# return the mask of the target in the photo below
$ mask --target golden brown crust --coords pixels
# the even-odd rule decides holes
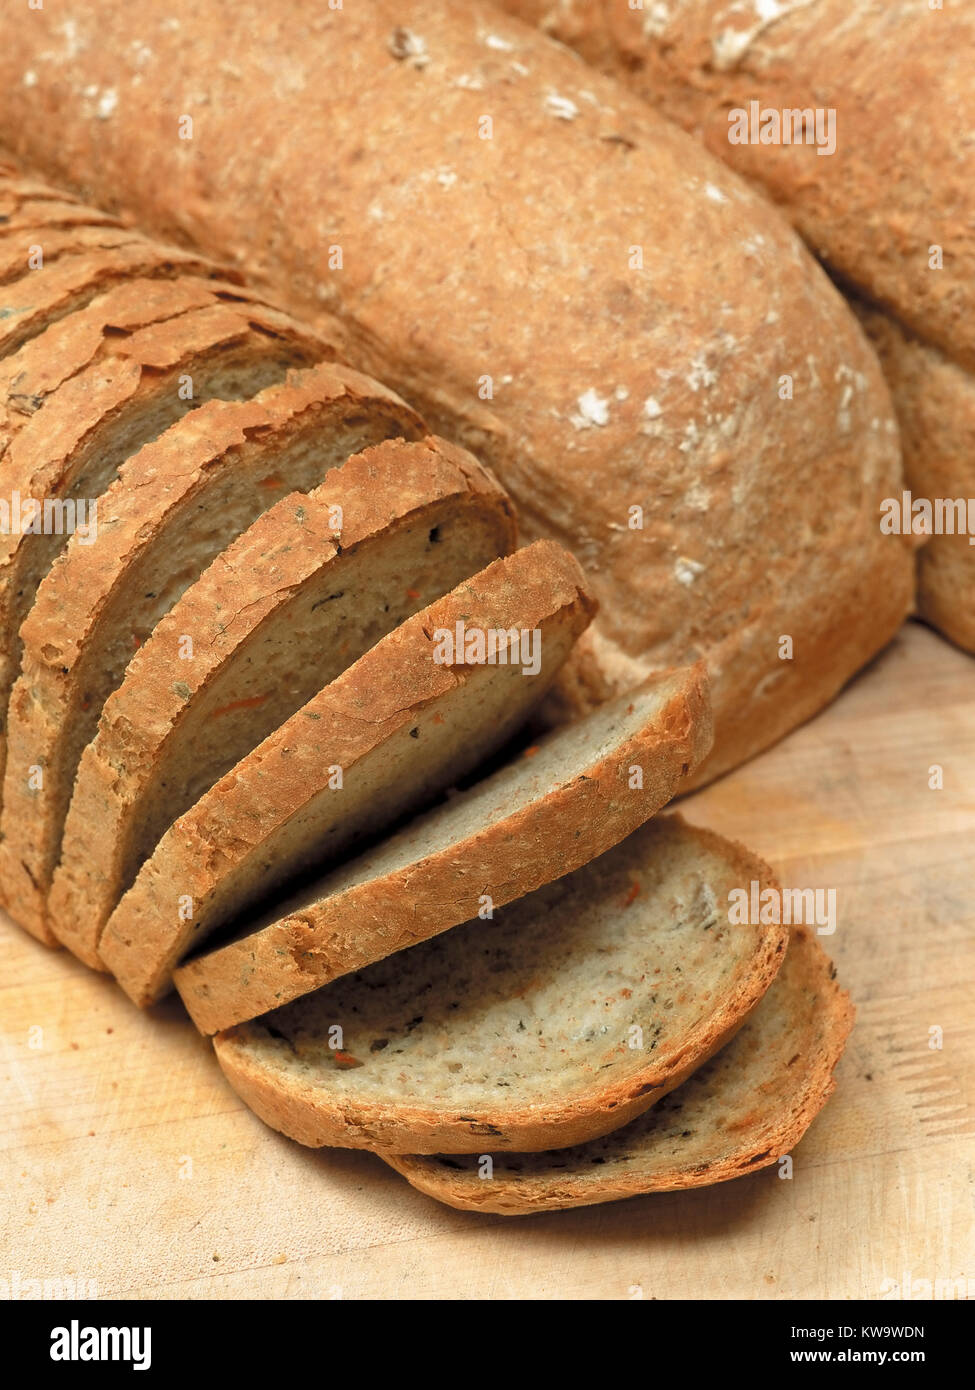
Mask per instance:
[[[765,994],[783,962],[787,929],[771,923],[755,931],[750,956],[717,1001],[710,999],[708,1010],[669,1044],[663,1061],[648,1060],[642,1067],[628,1067],[622,1078],[617,1070],[581,1066],[574,1090],[526,1103],[517,1094],[517,1080],[499,1092],[486,1087],[483,1097],[426,1106],[407,1092],[376,1099],[370,1094],[331,1090],[314,1076],[298,1076],[264,1059],[259,1045],[266,1034],[261,1019],[217,1035],[213,1042],[219,1063],[235,1090],[265,1123],[307,1146],[364,1147],[385,1154],[480,1153],[487,1145],[500,1150],[532,1152],[581,1143],[608,1133],[647,1111],[701,1066],[735,1033]],[[721,858],[734,882],[760,884],[760,892],[776,884],[769,868],[741,847],[685,823],[678,815],[650,825]],[[615,976],[618,989],[629,979],[634,987],[652,971],[652,961],[640,958]],[[567,1020],[536,1017],[536,1023],[551,1030],[557,1046]],[[619,856],[643,848],[639,833],[612,852]],[[569,979],[564,1014],[573,1020],[573,991],[585,988]],[[271,1014],[268,1027],[286,1027],[277,1014]]]
[[[650,670],[707,658],[714,692],[717,736],[709,776],[756,752],[821,707],[894,632],[910,606],[914,573],[908,548],[886,545],[876,529],[877,503],[898,483],[899,457],[890,404],[876,364],[840,297],[769,206],[637,98],[486,4],[382,0],[337,11],[303,0],[279,11],[245,0],[232,36],[192,0],[148,0],[137,8],[92,0],[78,20],[78,53],[67,68],[44,56],[63,46],[51,18],[17,28],[1,67],[0,119],[33,161],[175,238],[226,256],[307,309],[323,306],[345,315],[362,362],[413,400],[435,426],[488,461],[516,500],[526,533],[562,539],[587,566],[602,604],[595,650],[613,690],[635,683]],[[174,135],[172,106],[156,96],[169,72],[192,73],[192,89],[207,96],[192,160]],[[402,180],[389,180],[389,131],[406,132],[410,153]],[[118,111],[98,122],[83,91],[110,85]],[[240,119],[258,131],[288,126],[291,139],[240,145]],[[289,89],[266,78],[268,53],[292,74]],[[138,71],[125,55],[149,33],[151,53]],[[251,217],[257,190],[271,185],[277,197]],[[782,376],[795,379],[792,399],[777,394]],[[37,71],[37,87],[20,85],[26,66]],[[329,264],[337,246],[346,251],[342,272]],[[792,660],[780,656],[781,637],[793,638]],[[633,507],[643,507],[643,530],[632,527]],[[70,121],[50,117],[53,106],[73,113]],[[526,278],[540,311],[525,305]]]
[[[667,1117],[658,1111],[599,1142],[562,1152],[540,1155],[497,1154],[491,1178],[483,1181],[470,1161],[427,1156],[381,1155],[417,1189],[455,1208],[515,1216],[624,1199],[643,1194],[700,1187],[740,1177],[774,1163],[792,1151],[835,1089],[834,1072],[853,1024],[854,1011],[848,995],[836,983],[834,969],[808,928],[796,927],[784,965],[763,1001],[717,1061],[727,1061],[716,1083],[721,1113],[715,1117],[694,1104],[711,1083],[704,1069],[670,1098],[681,1101],[680,1122],[670,1127],[680,1138],[677,1155],[661,1154],[661,1132],[667,1128]],[[739,1097],[734,1089],[747,1070],[757,1040],[768,1052],[764,1070],[755,1069],[750,1089]],[[768,1041],[773,1009],[784,1020],[777,1043]]]
[[[636,734],[624,738],[572,780],[510,813],[499,809],[495,821],[434,853],[280,918],[267,927],[192,960],[175,972],[174,981],[198,1029],[211,1034],[260,1015],[377,959],[476,917],[485,885],[490,884],[493,906],[500,907],[581,866],[618,843],[674,797],[687,775],[709,750],[713,735],[705,672],[701,665],[673,682],[652,677],[651,686],[673,685],[668,698]],[[644,773],[638,792],[628,786],[633,765]]]
[[[170,986],[172,970],[200,932],[216,924],[206,913],[238,869],[250,874],[259,862],[265,887],[310,864],[267,856],[266,845],[287,832],[328,788],[332,768],[342,768],[347,781],[357,765],[370,759],[378,782],[371,809],[380,824],[395,816],[401,789],[385,782],[386,767],[375,767],[379,754],[423,719],[436,720],[439,703],[461,690],[481,694],[499,667],[438,661],[434,633],[463,621],[469,629],[539,629],[542,650],[575,637],[587,624],[594,608],[579,564],[557,544],[542,541],[498,561],[397,628],[249,754],[167,832],[108,922],[99,948],[102,959],[136,1003],[148,1004]],[[444,789],[476,756],[501,742],[509,730],[502,720],[498,727],[470,727],[467,749],[456,750],[454,771],[438,766],[441,748],[427,749],[434,788]],[[540,697],[555,670],[544,671],[518,693],[527,702]],[[185,901],[193,903],[191,922],[179,910]],[[524,717],[514,701],[510,720]],[[477,701],[469,713],[477,721]]]

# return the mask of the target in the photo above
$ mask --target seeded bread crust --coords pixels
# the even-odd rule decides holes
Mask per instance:
[[[478,1160],[462,1156],[383,1155],[386,1161],[425,1194],[458,1209],[505,1215],[521,1215],[614,1201],[648,1193],[696,1188],[734,1179],[772,1165],[795,1148],[836,1087],[834,1072],[853,1024],[854,1010],[847,994],[836,984],[835,969],[807,927],[794,927],[783,967],[755,1011],[727,1046],[654,1109],[603,1138],[578,1147],[542,1153],[495,1153],[491,1178],[480,1178]]]
[[[158,823],[156,809],[169,803],[158,788],[159,779],[179,787],[179,760],[192,757],[194,785],[200,787],[200,759],[185,747],[189,717],[209,702],[215,684],[225,693],[235,665],[250,668],[256,639],[274,623],[288,624],[297,600],[314,589],[345,590],[358,569],[383,562],[384,544],[405,529],[427,531],[459,518],[467,529],[464,555],[429,564],[412,582],[423,587],[386,595],[387,616],[362,613],[363,631],[371,633],[367,646],[474,569],[515,548],[515,526],[510,502],[469,453],[430,437],[419,444],[397,439],[370,448],[328,473],[325,482],[307,495],[291,495],[263,514],[181,597],[131,662],[122,684],[106,703],[97,736],[82,757],[64,837],[63,856],[51,893],[50,923],[58,938],[94,968],[104,968],[96,952],[101,930],[138,867],[137,844],[146,840],[145,823]],[[268,708],[281,711],[282,691],[307,691],[236,754],[240,758],[344,667],[351,665],[364,648],[340,658],[337,635],[331,628],[334,605],[321,601],[294,658],[304,669],[276,668],[264,678],[279,692]],[[346,373],[323,380],[318,368],[318,400],[330,390],[344,410],[375,411],[385,403],[378,389],[372,397]],[[421,424],[403,408],[394,419],[415,434]],[[313,396],[308,386],[283,388],[307,407]],[[186,633],[193,637],[193,661],[179,659]],[[338,534],[329,518],[339,506],[343,520]],[[304,411],[327,425],[327,411]],[[311,659],[306,647],[314,639],[320,651]],[[254,712],[247,727],[269,716]]]
[[[246,394],[284,376],[288,369],[330,355],[329,345],[276,310],[215,294],[208,306],[182,312],[187,292],[178,282],[132,281],[124,289],[132,296],[144,285],[149,323],[114,339],[111,353],[78,372],[74,356],[61,366],[48,358],[39,373],[57,384],[44,406],[8,435],[2,458],[6,490],[25,499],[59,499],[97,496],[110,484],[124,459],[190,409],[194,401],[181,399],[181,382],[190,377],[197,401],[213,394]],[[5,726],[8,698],[19,668],[20,646],[18,631],[39,584],[68,538],[62,534],[25,534],[12,530],[0,536],[0,700]],[[50,945],[54,942],[37,909],[37,889],[16,859],[0,843],[0,890],[17,919]],[[10,777],[37,780],[28,767],[5,768]],[[166,294],[171,293],[175,316],[163,319]],[[0,772],[6,764],[5,727],[0,752]],[[80,336],[91,349],[90,324]],[[24,401],[29,412],[33,405],[33,394]],[[197,296],[198,286],[189,286],[189,294]]]
[[[298,872],[322,866],[361,836],[383,830],[400,815],[437,795],[510,736],[545,692],[594,610],[579,563],[554,542],[539,542],[498,561],[401,625],[308,703],[223,778],[168,831],[109,920],[100,943],[101,958],[136,1004],[147,1005],[170,987],[173,967],[208,933]],[[541,670],[527,677],[517,665],[462,665],[439,659],[437,630],[453,631],[459,621],[471,629],[529,629],[541,632]],[[342,769],[342,789],[331,783],[335,767]]]
[[[22,776],[13,775],[5,788],[4,853],[20,864],[31,884],[10,900],[19,919],[42,922],[80,753],[95,733],[103,702],[122,679],[127,661],[170,606],[232,539],[268,507],[294,489],[314,488],[328,467],[343,462],[353,450],[393,434],[421,435],[423,423],[396,395],[348,368],[325,365],[295,374],[248,402],[211,401],[184,417],[127,461],[99,503],[99,532],[94,544],[73,537],[39,586],[34,605],[22,627],[22,673],[13,690],[8,713],[8,757],[11,768],[43,767],[44,788],[33,791]],[[94,903],[85,904],[85,917],[95,923]]]
[[[778,925],[732,926],[727,920],[727,891],[757,881],[761,891],[775,884],[768,868],[740,847],[666,817],[651,821],[602,857],[506,908],[495,922],[473,921],[214,1039],[217,1057],[232,1086],[263,1121],[305,1145],[371,1148],[380,1153],[481,1153],[486,1147],[530,1151],[573,1145],[606,1133],[643,1113],[705,1062],[741,1025],[772,983],[785,953],[788,932]],[[329,1029],[342,1027],[341,1052],[330,1050]]]
[[[398,844],[407,847],[402,866],[385,872],[368,872],[369,857],[340,870],[286,911],[276,905],[271,923],[183,965],[174,975],[176,985],[198,1029],[211,1034],[274,1009],[342,975],[476,917],[486,893],[496,909],[577,868],[615,845],[674,797],[687,775],[710,750],[713,733],[704,667],[658,676],[568,729],[553,733],[515,762],[379,846],[380,863],[396,857]],[[425,854],[408,850],[431,836],[438,843],[449,836],[447,845]],[[480,822],[472,832],[469,819],[480,806]],[[626,716],[639,708],[638,728]],[[633,768],[640,770],[640,786],[633,786]],[[453,835],[438,827],[456,825]]]
[[[130,212],[143,225],[243,267],[294,305],[341,313],[356,339],[358,360],[417,404],[433,427],[473,449],[513,494],[525,534],[559,538],[590,570],[602,610],[591,650],[607,688],[626,689],[654,669],[708,659],[715,708],[716,744],[700,778],[732,767],[819,710],[894,633],[911,605],[913,569],[910,547],[888,545],[877,529],[877,503],[899,484],[900,462],[892,410],[876,361],[838,293],[769,203],[620,85],[480,0],[379,0],[334,11],[314,0],[295,0],[285,10],[241,0],[232,34],[195,0],[90,1],[77,16],[77,53],[66,64],[56,18],[45,11],[13,29],[0,66],[0,131],[35,166]],[[172,73],[179,73],[187,99],[205,97],[192,157],[173,133]],[[84,91],[111,84],[119,103],[110,120],[94,120]],[[241,121],[252,131],[288,129],[288,140],[241,142]],[[390,141],[408,153],[399,179],[389,179]],[[793,637],[793,660],[780,659],[781,636]],[[794,378],[792,400],[778,395],[782,375]],[[336,245],[345,251],[341,274],[329,264]],[[526,279],[540,311],[525,312]]]

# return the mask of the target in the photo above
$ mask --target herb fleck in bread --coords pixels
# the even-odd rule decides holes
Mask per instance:
[[[294,489],[309,490],[355,450],[391,435],[423,433],[420,419],[392,393],[352,370],[330,364],[295,373],[250,401],[211,401],[185,416],[128,460],[99,503],[97,538],[74,536],[39,586],[33,607],[22,627],[22,673],[11,695],[8,720],[8,766],[2,823],[8,907],[20,922],[43,930],[45,906],[79,758],[95,732],[106,697],[119,685],[129,660],[169,608],[230,541],[266,509]],[[44,787],[34,790],[22,770],[31,766],[44,768]],[[176,660],[169,681],[180,685],[188,671],[188,662]]]
[[[96,740],[84,751],[65,832],[62,862],[51,891],[50,923],[60,940],[97,968],[97,944],[104,923],[165,830],[224,773],[399,623],[516,544],[512,507],[499,487],[468,453],[433,437],[416,444],[397,439],[370,448],[331,471],[315,491],[285,499],[262,516],[219,557],[158,625],[129,666],[123,683],[106,705]],[[366,397],[337,390],[348,377],[331,379],[333,402],[359,422],[343,428],[327,409],[306,409],[302,437],[291,443],[262,429],[261,468],[301,482],[300,448],[306,451],[304,486],[313,468],[320,476],[349,441],[350,431],[365,432]],[[254,490],[243,482],[255,466],[241,457],[229,480],[248,499]],[[391,419],[369,401],[369,419],[377,435]],[[182,658],[188,638],[193,644],[192,659]]]
[[[753,881],[771,885],[768,868],[738,847],[668,816],[648,823],[599,859],[503,909],[494,921],[474,920],[215,1038],[216,1054],[231,1084],[263,1120],[304,1144],[364,1147],[391,1153],[480,1152],[494,1148],[535,1150],[578,1143],[602,1135],[644,1112],[695,1070],[739,1027],[774,979],[788,935],[780,926],[732,926],[728,920],[728,892]],[[331,1048],[336,1024],[342,1030],[340,1050]]]
[[[136,1003],[148,1004],[168,988],[172,971],[183,955],[217,927],[240,915],[295,874],[324,867],[365,837],[387,828],[401,815],[429,801],[505,742],[546,692],[594,609],[578,561],[553,542],[539,542],[495,563],[401,625],[304,706],[235,767],[169,829],[110,918],[102,937],[99,954]],[[462,664],[464,652],[449,651],[437,633],[454,633],[459,622],[468,632],[501,631],[509,635],[501,649],[506,663]],[[520,630],[537,634],[540,660],[535,675],[521,665],[513,641]]]
[[[835,1088],[834,1071],[853,1023],[853,1006],[835,981],[835,969],[807,927],[793,928],[785,963],[763,999],[732,1041],[648,1113],[603,1137],[576,1147],[540,1153],[495,1153],[491,1178],[480,1177],[478,1160],[463,1156],[386,1156],[386,1161],[422,1191],[456,1208],[512,1215],[555,1210],[626,1198],[645,1193],[693,1188],[730,1180],[771,1165],[794,1149]]]
[[[214,1032],[273,1009],[337,977],[477,916],[488,896],[493,910],[581,866],[618,842],[666,804],[711,746],[712,730],[705,672],[700,667],[650,678],[643,686],[541,741],[499,771],[402,830],[399,834],[245,926],[241,937],[183,965],[175,974],[175,982],[193,1019],[203,1031]]]

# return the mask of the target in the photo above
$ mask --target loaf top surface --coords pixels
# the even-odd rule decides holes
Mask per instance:
[[[925,0],[788,0],[784,3],[677,0],[636,10],[624,0],[502,0],[502,6],[568,42],[604,71],[614,72],[673,119],[701,136],[712,151],[767,189],[800,229],[813,249],[839,274],[933,345],[975,368],[975,244],[971,232],[975,206],[975,83],[972,79],[975,8],[962,2],[935,8]],[[729,109],[747,110],[754,100],[761,110],[833,112],[835,148],[820,157],[813,144],[729,142]],[[944,270],[931,268],[928,253],[935,244],[943,249]]]

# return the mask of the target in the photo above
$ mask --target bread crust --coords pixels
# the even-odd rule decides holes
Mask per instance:
[[[858,303],[858,313],[876,349],[893,392],[903,443],[907,487],[913,498],[935,501],[961,500],[971,514],[975,497],[975,376],[937,348],[921,341],[883,312]],[[975,546],[967,529],[948,533],[917,536],[918,614],[965,650],[975,653]]]
[[[186,592],[156,627],[126,671],[125,679],[105,705],[98,734],[82,757],[65,831],[62,858],[51,892],[50,923],[58,938],[93,968],[104,968],[96,950],[101,931],[128,882],[127,855],[143,797],[172,755],[170,747],[190,709],[234,663],[257,631],[268,625],[328,568],[336,570],[334,586],[362,543],[378,555],[382,540],[407,525],[434,525],[458,509],[481,522],[485,549],[501,555],[515,546],[512,506],[497,484],[468,453],[430,436],[415,444],[399,438],[375,445],[328,472],[315,491],[285,498],[255,521]],[[223,404],[210,414],[237,417],[223,437],[209,425],[199,431],[199,442],[207,447],[206,466],[253,431],[269,474],[277,473],[275,423],[282,437],[296,420],[304,431],[327,429],[335,411],[385,418],[415,437],[422,434],[422,422],[390,393],[345,369],[319,368],[235,412]],[[40,625],[37,603],[24,632],[34,653],[43,654],[58,675],[71,653],[51,653],[50,619],[61,609],[56,590],[84,588],[65,565],[49,595],[46,624]],[[127,541],[143,546],[149,503],[128,518]],[[178,426],[166,454],[187,463]],[[193,634],[194,658],[190,663],[178,659],[185,634]],[[340,539],[329,520],[336,506],[343,515]],[[88,638],[79,634],[79,651]]]
[[[505,1215],[525,1215],[629,1198],[650,1193],[698,1188],[741,1177],[775,1163],[793,1150],[835,1089],[835,1070],[853,1025],[854,1010],[848,995],[835,983],[835,970],[807,927],[795,927],[782,970],[743,1029],[727,1046],[728,1058],[740,1056],[742,1072],[747,1068],[747,1051],[756,1036],[762,1041],[770,1008],[776,1005],[791,1016],[772,1066],[756,1077],[754,1086],[736,1110],[733,1093],[724,1098],[724,1145],[720,1133],[691,1131],[679,1161],[654,1160],[653,1113],[649,1127],[640,1119],[610,1136],[609,1146],[596,1144],[539,1157],[540,1168],[550,1159],[547,1171],[535,1172],[515,1154],[497,1156],[491,1180],[479,1180],[475,1167],[465,1160],[444,1160],[434,1156],[380,1155],[417,1189],[454,1208]],[[695,1124],[694,1098],[705,1077],[692,1076],[672,1100],[682,1099],[682,1124]],[[607,1164],[616,1142],[627,1155],[629,1171],[612,1172]],[[802,1064],[795,1072],[788,1069],[801,1057]]]
[[[233,35],[191,0],[147,0],[138,9],[92,0],[78,19],[79,53],[67,68],[44,57],[62,46],[53,18],[19,27],[1,64],[0,123],[32,161],[169,236],[228,258],[305,309],[324,307],[345,317],[363,365],[404,393],[436,427],[486,459],[515,499],[526,534],[559,538],[588,566],[601,607],[594,652],[611,691],[628,688],[651,670],[707,658],[715,702],[716,746],[701,778],[733,767],[815,712],[891,637],[910,607],[914,575],[909,548],[886,545],[876,526],[878,501],[898,485],[899,456],[890,403],[876,363],[845,304],[772,207],[637,98],[483,2],[383,0],[334,12],[304,0],[279,13],[244,0]],[[155,96],[169,72],[184,71],[209,102],[195,160],[172,137],[172,107]],[[118,92],[118,114],[104,123],[76,118],[90,83]],[[401,179],[389,180],[390,132],[410,150]],[[255,131],[289,128],[290,140],[239,141],[241,118]],[[293,75],[290,90],[266,79],[269,53]],[[278,196],[257,218],[249,215],[258,189],[273,185]],[[151,52],[137,71],[126,55],[151,32]],[[328,265],[334,246],[347,248],[341,275]],[[52,106],[74,113],[71,121],[39,118]],[[796,383],[792,400],[777,394],[784,375]],[[780,658],[781,636],[793,637],[793,659]],[[19,78],[29,64],[39,84],[25,90]]]
[[[362,1092],[330,1090],[313,1075],[303,1084],[290,1072],[263,1061],[259,1042],[266,1029],[285,1027],[280,1012],[217,1035],[213,1040],[218,1060],[233,1088],[265,1123],[305,1145],[368,1148],[380,1153],[481,1153],[487,1148],[529,1152],[572,1145],[611,1132],[652,1107],[714,1054],[739,1028],[766,992],[783,960],[788,937],[785,928],[772,924],[756,929],[749,961],[704,1016],[687,1028],[662,1061],[649,1060],[620,1078],[589,1064],[586,1083],[570,1094],[526,1102],[485,1087],[484,1098],[430,1106],[415,1099],[408,1091],[377,1100]],[[776,884],[769,868],[743,848],[685,824],[674,815],[643,828],[677,836],[721,857],[735,882],[758,882],[762,891]],[[628,981],[633,987],[651,971],[651,960],[636,962],[631,976],[618,975],[620,987]],[[617,847],[616,853],[630,853],[629,845],[642,844],[641,833]],[[551,1021],[557,1045],[565,1021]],[[571,993],[564,1014],[575,1019]],[[409,956],[403,958],[403,970],[409,970]]]
[[[528,628],[541,630],[543,654],[550,643],[568,645],[589,621],[594,607],[578,562],[555,543],[541,541],[495,563],[401,625],[316,696],[225,776],[166,833],[107,923],[100,945],[100,956],[135,1003],[148,1004],[170,987],[172,970],[203,929],[210,929],[207,908],[236,869],[252,872],[260,861],[265,888],[310,863],[283,862],[266,851],[272,836],[285,834],[330,786],[331,768],[341,767],[345,779],[370,757],[374,760],[421,719],[434,718],[442,701],[461,691],[478,700],[498,668],[437,660],[435,631],[463,622],[470,628]],[[440,768],[430,789],[441,789],[512,732],[529,706],[516,705],[495,727],[473,726],[470,745],[450,770]],[[385,761],[372,807],[379,825],[395,817],[397,789],[386,783]],[[539,699],[555,670],[548,670],[517,692],[522,702]],[[193,903],[190,922],[180,915],[180,904]],[[315,831],[315,858],[325,853]],[[432,766],[440,754],[429,751]]]
[[[713,735],[705,669],[700,666],[672,678],[651,678],[650,687],[670,686],[668,700],[636,734],[625,738],[575,777],[510,814],[499,812],[492,824],[381,878],[375,878],[279,918],[269,926],[190,961],[174,973],[176,987],[200,1031],[214,1033],[274,1009],[342,975],[477,916],[485,886],[490,886],[493,907],[500,907],[569,872],[612,847],[674,797],[688,773],[709,752]],[[637,765],[644,775],[639,790],[629,789],[630,771]],[[551,739],[579,734],[571,729]]]

